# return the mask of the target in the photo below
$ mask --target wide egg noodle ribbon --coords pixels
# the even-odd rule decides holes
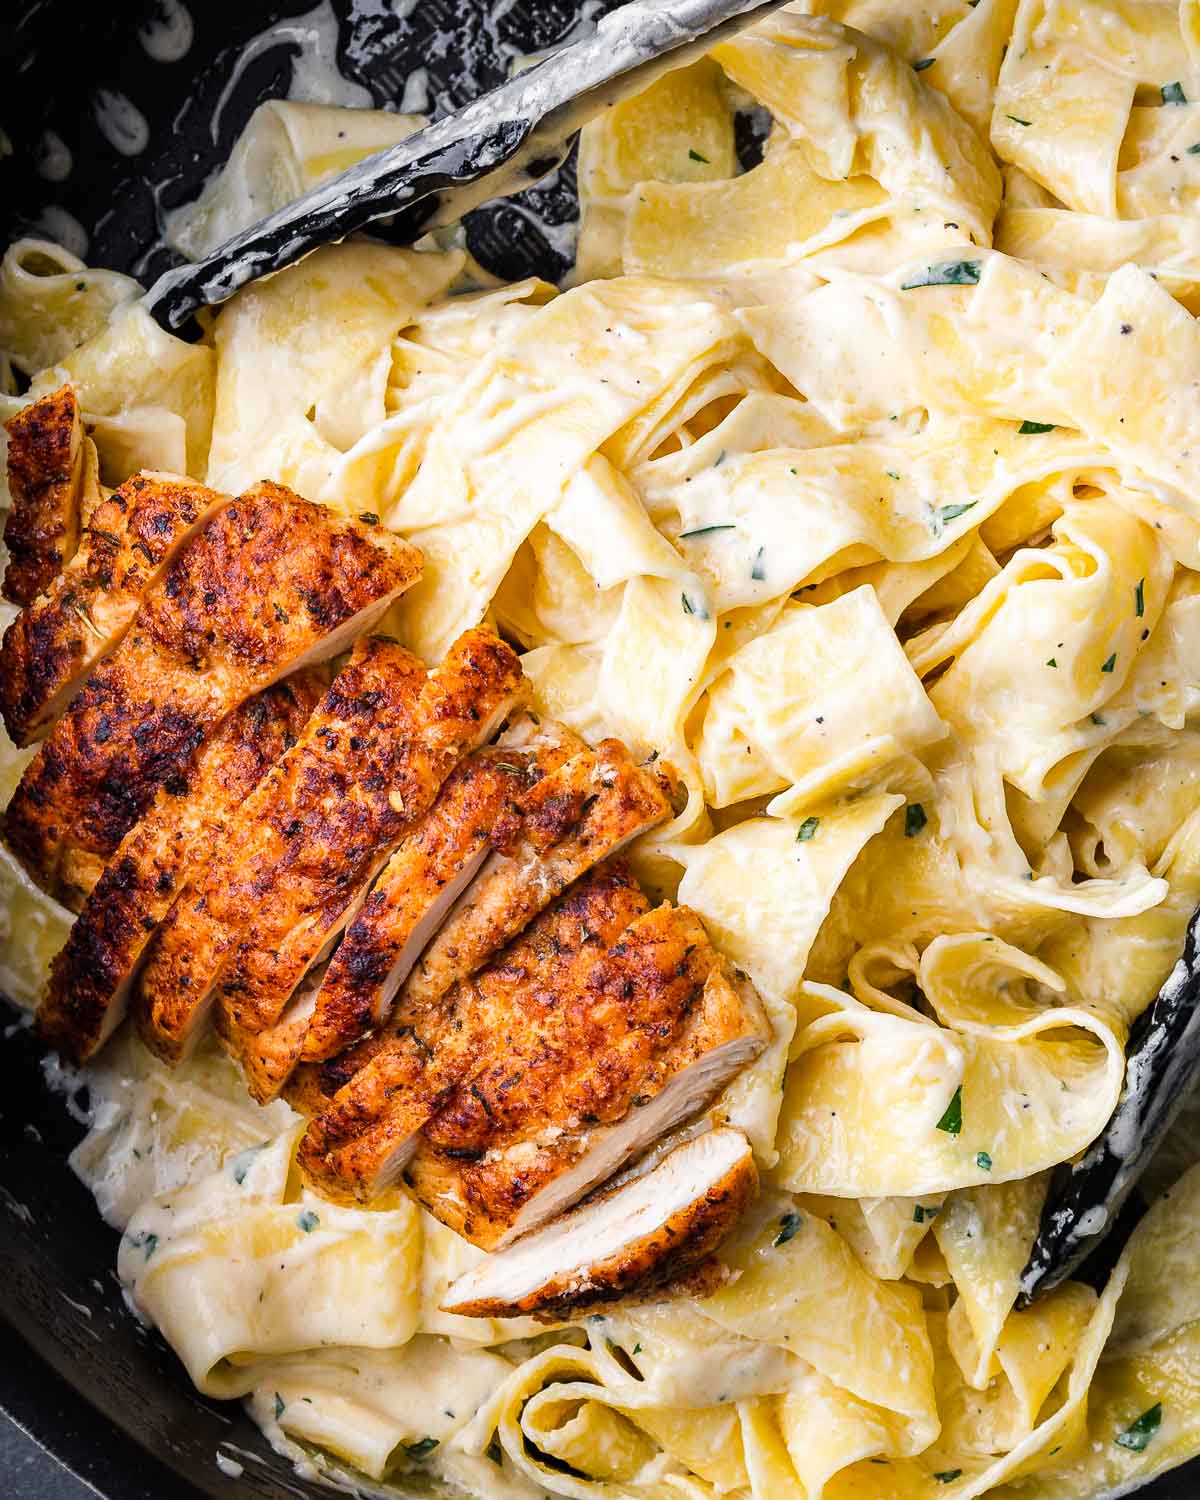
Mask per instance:
[[[462,266],[460,254],[423,255],[358,240],[323,248],[277,276],[249,286],[223,307],[216,320],[214,338],[217,361],[216,407],[207,471],[208,483],[236,493],[257,479],[270,478],[353,515],[364,508],[355,495],[334,492],[341,455],[384,417],[393,338],[434,297],[444,291]],[[312,339],[312,328],[327,320],[335,322],[341,332],[334,344]]]
[[[435,661],[461,629],[481,618],[516,552],[537,521],[556,506],[573,476],[603,444],[699,361],[718,363],[732,352],[738,337],[726,313],[683,288],[650,281],[624,280],[576,288],[538,310],[476,368],[439,419],[417,479],[385,519],[423,549],[424,575],[395,612],[400,636],[421,655]],[[523,474],[522,488],[514,496],[510,476]]]
[[[200,1390],[224,1397],[246,1394],[257,1382],[257,1368],[264,1359],[330,1344],[392,1349],[404,1345],[418,1328],[421,1222],[415,1205],[405,1198],[371,1211],[343,1208],[309,1195],[289,1192],[292,1156],[302,1125],[296,1125],[253,1156],[142,1204],[127,1225],[118,1257],[118,1271],[136,1303],[164,1333]]]
[[[1043,966],[988,936],[935,939],[922,961],[921,982],[941,1027],[874,1012],[845,995],[837,999],[838,1009],[811,1022],[793,1041],[794,1062],[789,1072],[779,1130],[779,1180],[794,1191],[847,1196],[913,1196],[981,1183],[1028,1177],[1078,1152],[1095,1137],[1115,1106],[1124,1072],[1122,1040],[1106,1022],[1081,1008],[1027,999],[1019,976],[1056,979]]]
[[[679,887],[679,899],[699,912],[715,942],[755,982],[771,1020],[772,1041],[761,1057],[730,1084],[715,1107],[746,1131],[762,1161],[775,1161],[774,1140],[789,1046],[796,1026],[795,998],[811,947],[839,884],[865,844],[875,836],[901,801],[897,794],[877,793],[832,811],[808,838],[799,819],[750,819],[688,852],[686,873]]]

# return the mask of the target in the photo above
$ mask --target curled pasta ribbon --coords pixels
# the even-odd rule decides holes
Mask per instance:
[[[11,243],[0,261],[0,347],[16,367],[31,376],[54,365],[104,329],[115,309],[136,299],[142,290],[133,279],[113,271],[88,269],[84,261],[50,240],[23,238]]]
[[[1087,0],[1066,12],[1044,0],[1021,0],[997,85],[990,142],[1002,160],[1014,163],[1070,209],[1110,219],[1125,217],[1131,202],[1118,203],[1118,160],[1139,86],[1159,87],[1164,79],[1177,80],[1189,99],[1196,68],[1175,7],[1164,6],[1151,13],[1129,4],[1106,5]]]
[[[718,276],[736,267],[754,268],[808,261],[817,266],[828,251],[842,264],[886,265],[924,241],[988,244],[1001,184],[994,165],[975,133],[894,54],[862,34],[826,20],[784,14],[717,48],[714,55],[728,74],[770,110],[782,128],[783,142],[771,144],[762,163],[743,175],[712,181],[662,181],[651,158],[636,192],[623,195],[622,268],[678,276]],[[618,235],[611,196],[605,203],[607,245]],[[925,220],[911,212],[916,200],[937,205]],[[908,149],[895,151],[890,135],[899,129]],[[618,135],[625,122],[617,119],[601,129]]]
[[[270,478],[353,515],[363,508],[358,491],[341,489],[348,476],[342,457],[387,419],[386,398],[392,363],[392,341],[434,297],[444,292],[461,267],[461,254],[421,254],[355,241],[325,248],[280,275],[248,287],[223,310],[214,329],[218,371],[212,441],[207,467],[208,483],[235,493],[261,478]],[[325,318],[335,318],[344,334],[332,345],[311,339],[311,328]]]
[[[624,1402],[638,1405],[637,1383],[608,1351],[563,1344],[548,1349],[519,1365],[495,1394],[482,1406],[462,1439],[466,1450],[482,1454],[497,1440],[508,1464],[533,1483],[574,1500],[620,1500],[629,1493],[624,1484],[656,1482],[672,1464],[655,1446],[638,1435],[616,1408]],[[538,1461],[535,1449],[569,1463],[585,1476],[578,1478]]]
[[[1078,1152],[1099,1132],[1117,1102],[1124,1070],[1122,1042],[1110,1023],[1082,1007],[1035,1003],[1012,984],[1032,975],[1044,984],[1056,979],[1041,964],[985,936],[960,935],[932,943],[922,961],[921,982],[941,1027],[875,1011],[837,992],[824,992],[839,1008],[807,1025],[795,1040],[779,1129],[779,1180],[792,1190],[849,1197],[906,1196],[1028,1177]],[[990,988],[973,988],[990,977]]]

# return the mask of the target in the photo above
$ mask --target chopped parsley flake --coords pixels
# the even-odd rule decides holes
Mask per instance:
[[[1143,576],[1138,582],[1135,588],[1135,615],[1140,618],[1144,616],[1144,588],[1145,580]]]
[[[1114,671],[1116,659],[1116,653],[1114,653],[1101,665],[1100,672],[1110,674]]]
[[[945,1471],[938,1472],[933,1475],[934,1480],[939,1483],[946,1484],[950,1483],[962,1476],[962,1469],[955,1469]]]
[[[979,283],[982,263],[978,260],[959,260],[932,264],[927,267],[925,271],[912,280],[901,284],[901,289],[906,290],[929,286],[954,285],[974,285]]]
[[[239,1186],[243,1184],[257,1156],[265,1147],[267,1143],[265,1142],[259,1145],[248,1148],[239,1153],[231,1159],[230,1168],[235,1183]]]
[[[885,471],[888,476],[895,481],[900,481],[900,474],[897,472],[889,469]]]
[[[765,548],[761,545],[757,551],[751,569],[751,579],[755,581],[761,581],[765,580],[766,575],[764,563]]]
[[[319,1215],[310,1209],[304,1209],[298,1216],[296,1222],[303,1232],[309,1233],[319,1226],[320,1222]]]
[[[955,1136],[961,1133],[962,1125],[962,1089],[960,1084],[954,1092],[942,1116],[937,1123],[936,1128],[940,1131]]]
[[[678,534],[680,540],[689,539],[725,531],[737,529],[736,523],[718,523],[695,528]]]
[[[991,1172],[993,1164],[992,1159],[989,1153],[985,1151],[979,1151],[976,1156],[976,1164],[982,1170]]]
[[[643,1347],[639,1341],[635,1345],[632,1351],[632,1354],[636,1355],[643,1352]]]
[[[933,1219],[939,1211],[938,1206],[927,1206],[918,1204],[914,1206],[913,1217],[913,1222],[917,1224],[923,1224]]]
[[[1018,429],[1018,435],[1032,435],[1046,433],[1055,429],[1055,424],[1028,420],[1023,420]]]
[[[726,456],[726,449],[721,449],[714,462],[713,467],[716,468],[720,467],[725,460]]]
[[[1162,1403],[1157,1403],[1143,1413],[1128,1427],[1117,1435],[1114,1440],[1117,1445],[1136,1452],[1143,1452],[1161,1424],[1162,1414]]]
[[[380,524],[380,518],[377,513],[369,511],[365,511],[359,514],[358,518],[363,524],[374,526]]]
[[[1105,726],[1106,721],[1101,714],[1093,712],[1089,716],[1092,723],[1101,727]]]
[[[274,1418],[278,1422],[286,1408],[286,1404],[279,1393],[275,1391],[274,1396]]]
[[[780,1246],[788,1242],[795,1236],[802,1224],[802,1216],[798,1213],[790,1212],[783,1215],[779,1221],[780,1227],[778,1232],[772,1242],[772,1246]]]
[[[797,832],[796,842],[806,842],[811,840],[815,835],[819,827],[820,819],[812,815],[802,822]]]
[[[943,525],[958,518],[973,508],[979,502],[967,502],[939,507],[936,513],[939,522]]]
[[[905,837],[911,838],[919,834],[927,825],[928,819],[922,804],[913,802],[907,805],[905,812]]]
[[[1052,657],[1045,662],[1047,667],[1053,668],[1057,669],[1058,665],[1056,658]]]
[[[1187,154],[1200,154],[1200,141],[1187,148]]]
[[[405,1451],[412,1459],[419,1460],[424,1458],[439,1446],[439,1440],[431,1436],[427,1436],[411,1444],[404,1444]]]
[[[693,148],[689,148],[688,154],[690,159],[694,161],[706,164],[711,164],[710,159],[705,156]]]
[[[1160,90],[1161,100],[1164,105],[1183,105],[1188,102],[1182,86],[1178,80],[1162,86]]]
[[[935,59],[931,58],[925,58],[913,62],[912,67],[914,72],[921,72],[932,66]]]
[[[1021,118],[1011,114],[1005,116],[1011,121],[1023,127],[1029,127],[1032,123],[1030,120]]]

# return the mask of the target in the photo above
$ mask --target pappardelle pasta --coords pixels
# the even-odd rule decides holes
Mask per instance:
[[[120,1277],[205,1393],[244,1399],[275,1445],[330,1477],[428,1474],[477,1497],[811,1500],[1100,1500],[1200,1452],[1200,1151],[1187,1113],[1156,1163],[1153,1204],[1102,1290],[1074,1281],[1020,1311],[1017,1293],[1053,1168],[1085,1151],[1118,1102],[1130,1027],[1173,967],[1200,890],[1200,101],[1200,9],[1193,0],[836,0],[786,9],[585,128],[580,149],[581,232],[572,282],[498,285],[446,240],[403,251],[360,239],[321,251],[219,308],[198,345],[163,334],[140,305],[138,285],[42,241],[19,241],[0,265],[0,350],[28,389],[0,398],[3,416],[70,381],[110,487],[140,468],[186,473],[232,494],[266,477],[348,516],[369,512],[421,549],[425,572],[388,615],[387,630],[430,664],[481,620],[518,645],[540,709],[594,743],[608,734],[674,765],[687,791],[679,812],[632,847],[645,888],[685,902],[764,998],[772,1040],[709,1111],[750,1139],[764,1188],[721,1255],[720,1284],[554,1324],[442,1312],[445,1289],[482,1254],[397,1191],[371,1210],[334,1206],[304,1188],[294,1167],[300,1119],[284,1102],[255,1107],[215,1048],[170,1072],[124,1036],[87,1072],[97,1112],[73,1163],[122,1237]],[[176,241],[194,253],[413,126],[403,117],[277,102],[264,108]],[[4,855],[0,989],[31,1006],[71,919]],[[761,162],[739,162],[734,121],[752,108],[771,121]],[[5,798],[33,753],[4,746]]]

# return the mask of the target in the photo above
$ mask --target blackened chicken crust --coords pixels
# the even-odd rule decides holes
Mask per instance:
[[[18,615],[5,633],[0,652],[0,714],[13,743],[28,745],[58,716],[95,666],[119,645],[145,597],[177,552],[231,498],[176,476],[146,473],[135,475],[94,509],[75,556]]]
[[[41,1038],[75,1063],[84,1062],[110,1033],[125,1009],[124,1000],[150,939],[168,913],[185,879],[196,877],[221,844],[232,818],[269,769],[295,742],[320,695],[322,684],[315,672],[302,672],[250,699],[226,719],[203,748],[186,777],[160,788],[146,816],[128,832],[85,904],[52,966],[47,990],[36,1018]]]
[[[74,554],[80,536],[84,429],[74,390],[67,384],[23,408],[5,424],[8,435],[8,486],[13,501],[4,525],[4,541],[10,555],[3,582],[3,597],[23,606],[41,594]]]
[[[416,1133],[460,1083],[466,1083],[505,1050],[523,996],[529,1015],[550,1011],[586,977],[603,951],[649,904],[622,862],[613,862],[592,871],[530,925],[521,937],[472,978],[462,981],[418,1023],[360,1049],[371,1054],[324,1111],[311,1121],[299,1149],[299,1165],[315,1189],[340,1202],[370,1202],[395,1176],[393,1153],[411,1148]],[[520,1082],[518,1069],[506,1085],[510,1089]]]
[[[167,779],[182,775],[215,725],[249,696],[309,662],[325,659],[360,634],[419,573],[419,553],[395,536],[341,518],[277,485],[263,482],[227,506],[185,546],[144,600],[121,646],[99,666],[27,768],[5,815],[6,841],[34,880],[53,892],[67,891],[85,882],[61,871],[65,854],[102,868]]]

